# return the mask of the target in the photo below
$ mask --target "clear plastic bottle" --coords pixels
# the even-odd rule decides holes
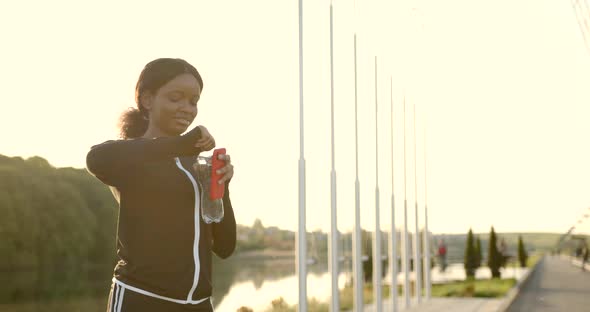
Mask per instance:
[[[212,199],[210,195],[211,176],[212,164],[212,157],[198,156],[197,161],[193,166],[197,174],[198,180],[200,187],[200,205],[201,215],[205,223],[209,224],[214,222],[218,223],[222,221],[224,216],[223,201],[221,198],[217,199]]]

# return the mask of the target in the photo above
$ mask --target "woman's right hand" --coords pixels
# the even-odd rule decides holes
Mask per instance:
[[[207,128],[201,125],[197,126],[200,128],[201,134],[201,138],[195,142],[194,146],[202,151],[209,151],[213,149],[216,145],[215,146],[215,141],[212,135],[208,132]]]

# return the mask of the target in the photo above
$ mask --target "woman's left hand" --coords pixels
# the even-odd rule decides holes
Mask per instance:
[[[218,174],[223,174],[223,177],[217,182],[220,184],[227,183],[225,182],[230,181],[233,176],[234,172],[234,167],[231,163],[231,158],[229,154],[221,154],[217,157],[221,160],[225,161],[225,166],[220,169],[216,170]]]

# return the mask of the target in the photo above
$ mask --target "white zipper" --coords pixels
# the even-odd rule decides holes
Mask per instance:
[[[195,234],[193,248],[193,252],[195,268],[195,271],[193,279],[193,284],[188,294],[187,299],[188,303],[192,301],[192,297],[197,287],[200,271],[199,250],[200,228],[200,212],[199,214],[200,199],[198,187],[196,182],[190,172],[187,171],[182,165],[178,157],[175,158],[177,167],[183,171],[187,175],[191,182],[193,186],[195,197],[194,215],[195,227]]]

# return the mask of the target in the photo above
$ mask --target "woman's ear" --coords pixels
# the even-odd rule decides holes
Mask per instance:
[[[153,95],[150,93],[152,92],[146,92],[140,96],[140,105],[147,111],[151,111],[151,110],[153,106]]]

